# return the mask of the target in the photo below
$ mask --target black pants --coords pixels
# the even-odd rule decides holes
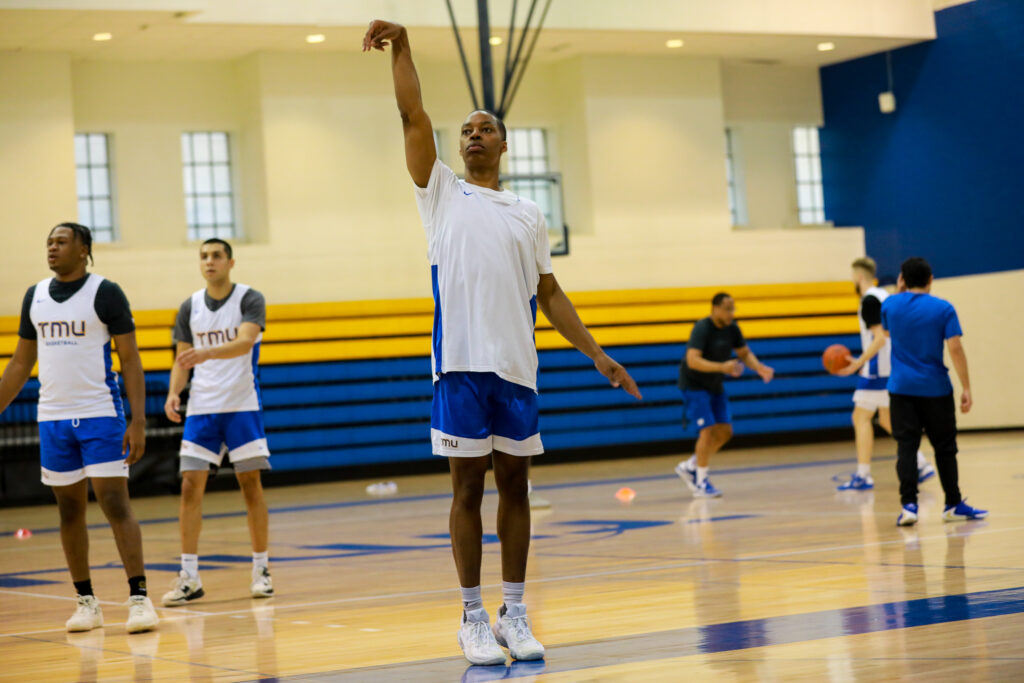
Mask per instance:
[[[918,484],[917,455],[923,433],[927,435],[935,451],[935,463],[945,495],[945,506],[951,506],[961,502],[958,480],[955,401],[952,394],[940,397],[926,397],[896,394],[890,394],[890,407],[893,436],[897,442],[898,454],[896,467],[900,485],[901,504],[917,503]]]

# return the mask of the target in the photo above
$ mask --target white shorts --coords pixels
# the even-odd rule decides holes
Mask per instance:
[[[890,406],[890,397],[887,390],[857,389],[853,395],[853,402],[857,407],[874,412],[881,408],[888,409]]]

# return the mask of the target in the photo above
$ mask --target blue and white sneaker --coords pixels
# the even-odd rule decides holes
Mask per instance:
[[[914,503],[902,505],[901,512],[897,519],[897,526],[912,526],[918,521],[918,505]]]
[[[933,465],[927,463],[923,466],[918,468],[918,483],[920,484],[930,479],[936,475],[936,471]]]
[[[688,459],[677,464],[675,468],[675,473],[685,482],[692,492],[696,493],[698,489],[697,476],[696,468],[690,469]]]
[[[844,483],[837,487],[837,491],[857,491],[870,490],[874,488],[874,483],[870,475],[867,477],[863,477],[855,473],[848,482]]]
[[[978,520],[985,519],[989,511],[980,509],[967,505],[965,500],[963,500],[955,506],[947,506],[944,511],[943,515],[944,521],[955,521]]]
[[[722,492],[713,485],[707,477],[704,481],[697,484],[693,492],[694,498],[715,498],[723,496]]]

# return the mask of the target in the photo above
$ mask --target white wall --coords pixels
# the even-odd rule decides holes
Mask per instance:
[[[734,161],[743,180],[744,202],[748,219],[744,226],[757,229],[788,227],[799,227],[792,142],[793,126],[821,126],[823,122],[819,77],[817,68],[728,62],[722,65],[724,117],[727,126],[733,130]]]
[[[55,223],[75,217],[77,212],[71,95],[72,83],[70,59],[65,55],[0,53],[0,185],[4,202],[0,222],[4,248],[0,252],[0,277],[5,294],[0,310],[11,312],[20,310],[20,296],[28,286],[45,276],[45,248],[46,230]],[[19,267],[33,249],[39,253],[35,268],[28,269]]]
[[[202,281],[197,277],[196,245],[186,242],[179,133],[199,129],[228,130],[233,136],[243,237],[237,244],[237,278],[261,288],[272,302],[414,297],[430,292],[426,250],[403,157],[401,128],[393,98],[389,60],[385,55],[269,53],[229,62],[77,62],[54,56],[25,56],[15,65],[24,79],[3,84],[13,101],[0,136],[8,182],[4,189],[23,208],[0,215],[0,235],[32,231],[32,248],[12,248],[0,253],[0,282],[13,292],[44,276],[42,241],[48,227],[75,214],[72,131],[112,132],[121,242],[96,247],[96,271],[123,284],[135,308],[171,308]],[[556,272],[568,290],[823,280],[845,275],[849,261],[864,250],[859,230],[788,231],[765,218],[759,231],[732,231],[727,207],[723,144],[727,108],[743,98],[744,79],[725,76],[718,61],[701,57],[578,57],[533,66],[516,100],[509,126],[542,126],[549,130],[555,169],[564,173],[565,217],[572,230],[570,257],[556,259]],[[444,155],[459,171],[456,149],[459,125],[471,106],[458,63],[419,61],[426,107],[448,139]],[[19,297],[5,297],[0,312],[16,314]],[[777,116],[766,103],[766,118]],[[50,119],[36,115],[45,106]],[[32,154],[24,141],[35,140]]]
[[[932,293],[951,302],[957,310],[964,334],[963,342],[968,360],[974,406],[970,414],[957,414],[960,428],[1024,427],[1024,365],[1019,360],[1020,341],[1024,336],[1024,306],[1019,297],[1024,290],[1024,270],[1006,272],[953,278],[936,279]],[[960,385],[947,355],[946,363],[950,368],[959,401]]]

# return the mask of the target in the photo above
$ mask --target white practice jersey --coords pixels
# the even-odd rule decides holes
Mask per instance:
[[[253,347],[248,353],[229,359],[212,359],[195,366],[189,392],[187,415],[256,411],[262,409],[257,376],[257,368],[262,332]],[[242,321],[242,299],[250,288],[246,285],[236,284],[228,300],[214,312],[205,303],[205,289],[198,290],[191,296],[191,315],[189,320],[193,347],[197,349],[213,348],[235,340]]]
[[[887,339],[885,344],[874,358],[864,365],[860,372],[860,376],[867,379],[888,378],[891,373],[891,340]],[[880,306],[890,294],[880,287],[871,287],[862,297],[858,312],[858,320],[860,328],[862,350],[866,350],[872,342],[873,336],[864,319],[864,298],[873,297],[878,300],[880,316]]]
[[[491,372],[506,380],[536,390],[538,363],[534,335],[537,303],[536,296],[540,275],[552,273],[547,227],[538,205],[509,191],[496,191],[467,183],[439,160],[435,161],[427,188],[416,188],[417,202],[428,240],[428,255],[432,270],[435,309],[432,345],[432,364],[435,380],[442,372]]]
[[[111,336],[107,327],[98,317],[95,306],[97,292],[104,278],[90,273],[85,283],[71,298],[61,303],[56,302],[49,294],[52,277],[37,283],[30,311],[31,322],[36,330],[40,388],[38,407],[38,421],[48,421],[102,417],[123,417],[123,407],[116,375],[112,368]]]

